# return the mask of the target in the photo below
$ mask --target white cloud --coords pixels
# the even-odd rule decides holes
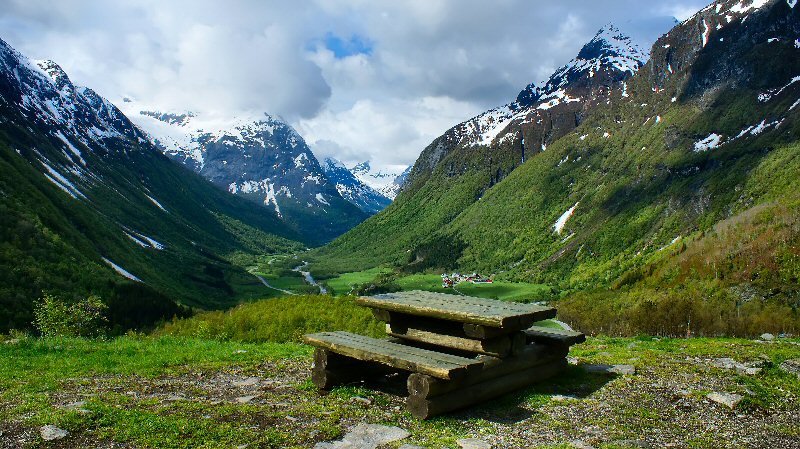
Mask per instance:
[[[486,109],[511,101],[527,83],[543,81],[554,69],[571,59],[602,25],[612,21],[642,40],[653,40],[658,32],[665,31],[669,15],[683,19],[704,5],[706,0],[655,1],[621,0],[530,2],[522,0],[410,0],[402,2],[347,0],[310,2],[245,0],[220,2],[210,0],[134,1],[75,0],[67,2],[24,0],[0,0],[0,36],[29,57],[53,59],[63,66],[75,82],[89,86],[116,102],[126,94],[159,108],[234,114],[246,111],[265,111],[290,120],[321,155],[334,155],[348,162],[371,159],[379,166],[410,164],[429,142],[450,127]],[[359,41],[362,52],[343,57],[326,47],[326,36],[342,42]]]

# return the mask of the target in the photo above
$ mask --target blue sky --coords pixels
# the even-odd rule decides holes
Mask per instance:
[[[329,32],[325,36],[322,40],[326,48],[332,52],[335,58],[340,59],[352,56],[361,55],[368,56],[372,54],[373,48],[373,43],[369,41],[366,37],[355,34],[349,36],[349,38],[342,38]]]

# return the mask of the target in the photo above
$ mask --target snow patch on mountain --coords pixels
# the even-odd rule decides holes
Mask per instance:
[[[138,282],[143,282],[139,278],[129,272],[105,257],[101,259],[110,266],[119,274],[131,280]]]
[[[564,228],[568,220],[573,216],[575,211],[579,204],[579,202],[576,202],[575,205],[562,214],[554,224],[553,227],[555,233],[561,235]]]
[[[722,136],[715,133],[713,133],[705,138],[695,142],[694,147],[694,152],[698,153],[702,152],[719,147],[722,142]]]

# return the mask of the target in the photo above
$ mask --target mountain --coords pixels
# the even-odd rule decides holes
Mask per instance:
[[[345,235],[323,251],[337,254],[339,263],[346,263],[349,253],[355,269],[373,263],[395,262],[402,263],[422,236],[431,236],[482,197],[487,190],[501,181],[522,163],[534,159],[552,143],[574,130],[593,109],[606,103],[614,90],[625,90],[626,82],[645,62],[647,55],[614,25],[608,25],[602,29],[582,48],[577,57],[556,71],[541,88],[530,84],[519,93],[516,100],[486,112],[453,127],[426,147],[406,176],[400,195],[403,201],[396,201],[372,221],[383,223],[380,227],[367,223]]]
[[[576,319],[582,328],[606,332],[625,327],[619,313],[636,314],[645,325],[630,332],[675,333],[700,319],[721,334],[731,325],[741,325],[749,336],[758,332],[759,320],[778,320],[787,332],[797,332],[800,283],[800,177],[800,9],[793,0],[716,1],[659,38],[652,47],[650,60],[634,74],[584,91],[602,93],[600,98],[572,93],[569,84],[563,86],[564,96],[594,103],[588,111],[581,106],[578,126],[528,128],[512,119],[487,146],[479,144],[470,150],[444,145],[461,135],[450,130],[421,156],[411,173],[416,178],[391,206],[318,253],[319,265],[329,270],[359,268],[389,262],[408,270],[441,269],[497,273],[499,278],[550,284],[568,298],[559,303],[559,312]],[[488,176],[485,167],[500,158],[508,140],[520,166],[502,176]],[[522,157],[522,138],[531,143],[537,129],[551,129],[545,150]],[[544,104],[534,91],[534,104]]]
[[[382,210],[391,203],[391,200],[367,185],[355,176],[346,166],[336,159],[332,158],[325,158],[322,166],[325,173],[330,182],[334,183],[339,194],[345,199],[355,205],[365,213],[372,215]]]
[[[363,161],[350,168],[350,171],[362,182],[377,191],[384,196],[393,200],[399,191],[411,167],[408,167],[400,172],[390,170],[374,169],[369,161]]]
[[[170,113],[158,112],[132,101],[123,101],[122,107],[135,123],[148,133],[167,156],[191,169],[210,181],[231,193],[243,196],[274,211],[277,215],[314,245],[324,243],[341,234],[365,219],[368,215],[342,197],[337,190],[336,183],[329,180],[310,148],[295,130],[281,119],[265,114],[237,117],[220,117],[192,112]]]
[[[96,293],[109,305],[112,322],[122,328],[141,326],[185,311],[184,306],[209,308],[231,306],[256,291],[258,280],[230,262],[235,255],[300,250],[299,236],[270,211],[254,211],[250,202],[234,197],[166,158],[120,110],[89,88],[74,85],[65,72],[53,61],[32,62],[0,39],[0,247],[0,331],[29,326],[33,301],[49,292],[67,300]]]
[[[383,187],[382,191],[385,196],[394,200],[406,184],[409,175],[413,167],[414,166],[408,166],[404,171],[395,177],[392,183],[387,186]]]

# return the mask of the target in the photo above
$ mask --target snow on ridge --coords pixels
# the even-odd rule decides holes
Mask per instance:
[[[800,82],[800,76],[796,76],[791,79],[787,84],[782,87],[778,89],[772,89],[758,95],[758,100],[761,102],[768,102],[773,98],[780,95],[783,91],[790,87],[793,83]]]
[[[697,153],[702,152],[719,147],[722,142],[722,136],[716,133],[712,133],[705,138],[695,142],[694,147],[694,152]]]
[[[138,282],[143,282],[139,278],[129,272],[105,257],[102,257],[102,260],[109,265],[119,274],[131,280]]]
[[[151,196],[146,194],[145,195],[146,197],[160,209],[165,212],[169,212],[160,204],[162,203],[159,202]]]
[[[573,216],[575,211],[579,204],[579,202],[576,202],[575,205],[562,214],[554,224],[553,227],[554,231],[560,236],[568,220]]]
[[[39,161],[49,173],[44,173],[45,177],[62,190],[69,194],[73,198],[77,199],[81,198],[86,200],[86,196],[71,182],[67,178],[57,171],[46,162],[40,159]]]
[[[330,206],[330,204],[324,197],[321,193],[316,193],[315,197],[316,199],[316,200],[325,205]]]
[[[747,12],[751,10],[757,10],[765,5],[771,1],[769,0],[741,0],[739,3],[731,7],[729,11],[736,13],[743,13]],[[749,3],[746,7],[745,3]]]
[[[56,131],[55,136],[59,138],[60,140],[64,142],[67,147],[79,160],[82,165],[86,166],[86,163],[82,156],[82,154],[60,131]]]

